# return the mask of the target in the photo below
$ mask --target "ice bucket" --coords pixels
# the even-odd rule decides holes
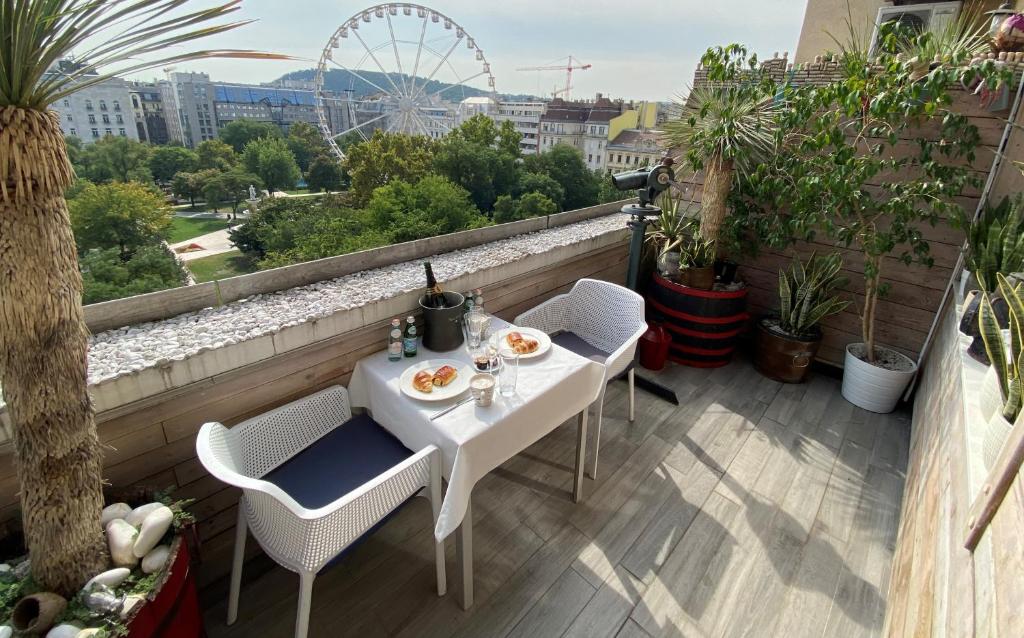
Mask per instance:
[[[447,291],[443,293],[448,307],[440,309],[425,306],[426,294],[418,300],[423,313],[424,323],[423,346],[431,351],[444,352],[453,350],[461,346],[464,341],[464,333],[462,328],[464,297],[461,293]]]

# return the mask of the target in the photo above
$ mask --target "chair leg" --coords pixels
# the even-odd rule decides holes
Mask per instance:
[[[628,419],[631,423],[635,421],[635,370],[631,367],[628,373],[628,379],[629,393],[628,400],[629,412]]]
[[[445,548],[443,540],[438,541],[434,535],[441,508],[442,498],[440,462],[440,454],[435,452],[431,457],[430,472],[431,483],[429,491],[432,510],[432,519],[434,524],[429,530],[435,546],[435,559],[438,595],[443,597],[446,593],[446,581]]]
[[[603,407],[605,396],[605,390],[603,387],[595,404],[595,421],[593,429],[593,441],[591,447],[590,462],[587,474],[593,480],[597,480],[597,471],[600,442]]]
[[[295,638],[306,638],[308,634],[312,595],[313,584],[315,577],[315,573],[300,573],[300,587],[297,612]]]
[[[247,534],[247,523],[244,506],[240,499],[238,507],[236,526],[236,535],[231,576],[230,581],[227,624],[232,625],[237,619],[241,579],[243,567]]]

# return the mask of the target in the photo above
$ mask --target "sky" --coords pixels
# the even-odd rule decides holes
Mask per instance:
[[[499,93],[550,94],[553,88],[564,83],[565,73],[516,71],[520,67],[549,65],[572,55],[593,68],[574,73],[574,98],[591,97],[599,91],[611,97],[663,101],[685,92],[701,54],[710,46],[739,41],[764,58],[783,51],[794,52],[807,0],[656,0],[643,3],[613,0],[422,0],[424,4],[460,23],[486,53]],[[177,65],[176,70],[208,72],[213,80],[251,83],[268,82],[291,70],[311,68],[336,27],[373,3],[336,0],[244,0],[235,17],[257,21],[232,32],[204,40],[203,47],[253,48],[307,59],[288,61],[202,60]],[[147,79],[163,75],[157,70],[135,75]],[[438,80],[452,81],[439,74]]]

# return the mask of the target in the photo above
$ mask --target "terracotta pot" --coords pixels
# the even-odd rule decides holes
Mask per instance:
[[[713,266],[699,268],[693,267],[685,267],[680,269],[679,276],[679,282],[683,285],[703,290],[710,290],[713,288],[715,275]]]
[[[806,380],[810,370],[810,366],[818,350],[821,340],[820,330],[815,338],[803,339],[783,334],[769,329],[762,320],[757,323],[754,364],[756,369],[762,374],[772,379],[786,383],[801,383]]]
[[[55,593],[47,592],[39,592],[24,597],[15,605],[11,615],[11,622],[15,629],[29,635],[38,635],[45,634],[54,624],[67,607],[67,600]]]

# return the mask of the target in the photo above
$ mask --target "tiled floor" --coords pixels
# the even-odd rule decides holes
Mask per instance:
[[[608,391],[599,481],[586,481],[586,502],[574,505],[569,498],[575,426],[567,424],[487,476],[474,490],[476,604],[468,613],[459,609],[453,539],[448,542],[450,595],[439,599],[434,592],[428,504],[422,498],[401,512],[342,565],[316,579],[310,636],[600,637],[605,636],[870,636],[880,634],[899,514],[909,435],[909,414],[877,415],[855,408],[840,396],[838,381],[820,375],[805,385],[781,385],[758,375],[746,360],[712,371],[673,366],[658,375],[642,372],[676,388],[682,406],[676,407],[638,391],[636,423],[626,422],[626,384],[616,381]],[[277,567],[243,586],[239,623],[224,627],[225,602],[207,607],[207,628],[211,637],[292,636],[298,578]]]

